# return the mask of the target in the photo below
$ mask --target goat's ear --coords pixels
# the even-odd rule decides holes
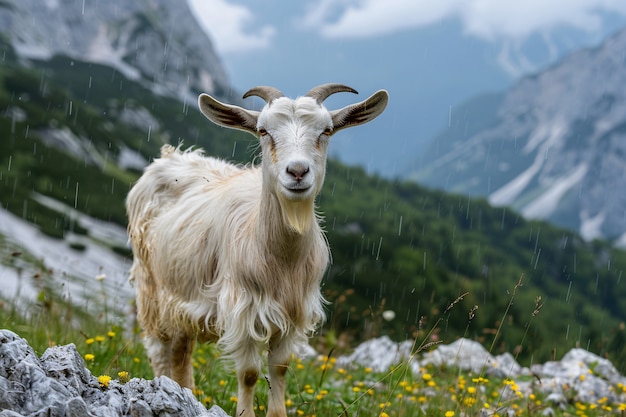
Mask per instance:
[[[372,120],[382,113],[386,107],[388,102],[388,94],[386,90],[379,90],[367,99],[359,103],[347,106],[338,110],[330,111],[333,123],[333,132],[346,128],[363,124]]]
[[[226,104],[219,101],[207,94],[204,93],[199,96],[198,101],[199,107],[202,113],[210,120],[214,123],[221,126],[246,131],[255,135],[257,134],[256,129],[259,112],[245,109],[238,106]]]

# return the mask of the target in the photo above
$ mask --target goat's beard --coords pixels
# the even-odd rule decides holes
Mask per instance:
[[[279,196],[280,205],[282,213],[283,219],[288,227],[295,232],[301,235],[309,231],[313,221],[315,221],[314,199],[312,198],[294,201],[285,199],[283,196]]]

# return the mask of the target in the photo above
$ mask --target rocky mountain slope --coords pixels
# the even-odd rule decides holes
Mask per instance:
[[[163,0],[141,0],[135,1],[115,0],[100,2],[45,0],[10,0],[0,2],[0,31],[10,42],[20,57],[32,59],[48,60],[56,55],[63,55],[87,62],[103,64],[113,67],[128,79],[139,80],[157,92],[195,100],[196,93],[204,91],[224,97],[231,95],[228,78],[212,46],[211,41],[197,23],[186,3]]]
[[[487,196],[490,203],[497,206],[512,206],[528,218],[543,219],[577,230],[587,239],[610,238],[622,246],[626,245],[626,194],[620,191],[626,186],[626,54],[626,31],[622,31],[597,48],[574,53],[556,65],[540,73],[523,79],[507,92],[479,97],[454,110],[451,115],[450,127],[435,139],[427,154],[420,158],[426,162],[411,178],[429,186],[465,194]]]

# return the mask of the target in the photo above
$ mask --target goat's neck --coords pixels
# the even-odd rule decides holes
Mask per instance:
[[[261,199],[259,218],[259,237],[268,245],[267,250],[273,252],[291,256],[295,253],[305,252],[312,240],[310,236],[318,225],[315,217],[313,201],[291,202],[281,202],[278,197],[271,193],[264,193]],[[296,219],[289,220],[288,216],[296,216]]]

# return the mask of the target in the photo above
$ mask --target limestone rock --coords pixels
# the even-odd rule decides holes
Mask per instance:
[[[0,390],[3,394],[0,398],[0,417],[28,416],[33,417],[44,416],[59,417],[100,416],[109,417],[126,416],[147,417],[152,415],[179,417],[227,417],[226,413],[220,408],[216,406],[208,410],[195,398],[189,389],[180,387],[177,383],[166,377],[158,377],[151,381],[135,378],[123,385],[113,379],[107,387],[101,387],[96,377],[91,374],[73,344],[51,347],[39,359],[26,340],[7,330],[0,330]]]

